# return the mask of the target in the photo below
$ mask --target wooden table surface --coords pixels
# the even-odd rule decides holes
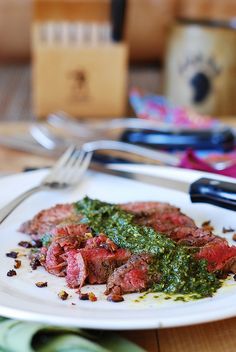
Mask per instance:
[[[154,352],[208,352],[212,351],[217,352],[235,352],[236,348],[236,318],[210,323],[186,327],[164,329],[122,332],[123,335],[129,338],[141,346],[147,351]],[[5,173],[20,172],[26,167],[42,167],[51,165],[54,161],[52,158],[37,156],[26,153],[8,149],[0,146],[0,172]],[[28,130],[28,123],[11,122],[13,123],[0,123],[0,135],[13,134],[21,133]],[[236,119],[230,118],[224,120],[232,125],[236,125]]]

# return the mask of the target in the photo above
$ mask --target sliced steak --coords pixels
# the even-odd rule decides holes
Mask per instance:
[[[55,238],[63,237],[74,236],[78,238],[81,238],[81,240],[85,240],[92,236],[90,227],[85,224],[81,224],[77,223],[78,224],[73,223],[72,224],[68,224],[56,226],[52,231],[52,235],[53,234]]]
[[[88,235],[92,235],[88,231],[88,227],[84,224],[70,224],[72,225],[59,226],[53,229],[52,234],[52,240],[48,248],[44,247],[41,250],[45,257],[45,260],[42,264],[49,273],[59,276],[65,276],[66,269],[67,265],[67,261],[65,259],[65,253],[73,249],[78,249],[84,247],[88,238]]]
[[[221,242],[228,243],[225,239],[215,235],[211,232],[210,231],[195,227],[176,227],[178,228],[172,230],[169,234],[169,237],[179,244],[182,244],[187,246],[200,247],[204,246],[209,243],[216,243]]]
[[[76,211],[73,204],[59,204],[55,206],[41,211],[33,217],[33,219],[26,222],[21,225],[19,231],[31,235],[35,239],[39,238],[46,233],[51,231],[55,226],[63,222],[72,222],[79,221],[81,217]]]
[[[106,283],[108,278],[115,269],[116,268],[124,264],[128,260],[130,256],[130,252],[126,250],[122,249],[118,249],[116,252],[112,253],[106,249],[102,248],[88,249],[84,248],[76,251],[69,251],[67,254],[67,275],[66,279],[68,286],[74,288],[83,286],[86,277],[86,281],[91,284],[101,284]],[[81,272],[83,273],[81,276]]]
[[[112,273],[108,279],[107,286],[105,294],[113,294],[119,296],[126,293],[139,292],[143,291],[149,288],[154,282],[158,282],[160,279],[160,273],[152,273],[149,271],[149,267],[152,262],[152,257],[148,254],[141,254],[139,255],[132,255],[128,262],[122,266],[118,268]]]
[[[66,268],[67,264],[64,258],[63,259],[64,249],[56,242],[55,242],[51,244],[47,250],[45,261],[42,264],[48,272],[54,275],[59,276],[65,276],[66,274]],[[40,250],[44,251],[46,247],[44,247]]]
[[[129,251],[124,249],[118,249],[116,252],[112,253],[108,250],[103,248],[99,249],[83,250],[82,255],[86,258],[88,273],[88,282],[91,284],[101,284],[106,283],[108,278],[116,268],[126,263],[130,256],[131,255]]]
[[[67,252],[66,256],[67,266],[67,270],[66,281],[69,287],[74,288],[80,288],[84,285],[87,275],[88,275],[86,262],[80,250],[72,250]]]
[[[168,203],[160,202],[148,201],[150,202],[132,202],[124,204],[119,205],[122,209],[135,214],[149,214],[153,213],[157,211],[160,213],[165,212],[169,212],[177,210],[179,210],[177,207],[173,206]]]
[[[87,250],[88,249],[99,248],[104,248],[110,251],[111,252],[115,252],[118,248],[118,246],[104,234],[101,234],[99,235],[88,239],[85,246]]]
[[[229,246],[226,241],[224,242],[218,242],[210,243],[206,245],[202,248],[200,250],[196,255],[196,258],[201,259],[206,259],[208,264],[208,271],[213,272],[219,271],[224,272],[231,272],[236,273],[236,247],[234,246]]]
[[[139,225],[152,227],[155,231],[160,232],[166,235],[176,242],[182,244],[189,246],[201,247],[210,242],[226,242],[226,240],[215,235],[210,231],[198,228],[192,219],[181,212],[179,208],[173,206],[166,203],[152,202],[135,202],[121,205],[121,208],[130,212],[135,215],[134,221]]]
[[[85,224],[69,224],[71,225],[66,225],[62,226],[60,225],[55,227],[52,231],[52,241],[60,243],[61,247],[63,247],[65,251],[72,248],[83,248],[86,244],[87,240],[91,238],[92,240],[92,233],[91,235],[90,228]]]

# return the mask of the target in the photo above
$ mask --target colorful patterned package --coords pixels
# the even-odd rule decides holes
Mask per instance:
[[[184,127],[196,129],[203,128],[212,128],[221,124],[217,119],[210,116],[201,115],[187,108],[173,106],[167,98],[150,93],[142,93],[138,88],[133,88],[130,92],[130,103],[137,117],[148,120],[152,120],[169,125],[173,127]],[[210,172],[233,177],[236,177],[236,149],[229,153],[207,151],[207,152],[187,150],[180,155],[181,159],[180,167]],[[226,162],[226,167],[221,170],[218,169],[217,162],[219,166],[219,162]],[[216,167],[213,166],[215,162]]]

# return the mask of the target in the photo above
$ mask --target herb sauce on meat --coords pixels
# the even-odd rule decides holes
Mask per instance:
[[[77,211],[85,217],[79,221],[89,225],[96,234],[104,233],[119,247],[127,249],[134,253],[146,253],[150,255],[152,259],[149,268],[149,273],[159,273],[160,275],[158,282],[154,282],[151,287],[152,291],[171,293],[188,294],[192,294],[196,298],[200,298],[210,296],[221,286],[221,282],[217,277],[215,273],[210,273],[207,269],[207,263],[205,259],[198,260],[194,257],[198,249],[184,246],[175,242],[171,239],[149,227],[139,225],[135,223],[135,215],[129,212],[122,210],[119,206],[91,199],[87,197],[75,204]]]

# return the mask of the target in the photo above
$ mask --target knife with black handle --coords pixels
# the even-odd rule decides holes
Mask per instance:
[[[221,207],[232,210],[236,211],[236,183],[207,178],[200,178],[194,182],[190,185],[189,190],[190,197],[192,202],[198,202],[209,203]]]
[[[208,203],[220,207],[236,211],[236,182],[232,182],[210,178],[202,177],[191,183],[180,180],[176,180],[168,177],[168,174],[164,177],[146,174],[139,170],[131,169],[128,165],[127,169],[123,168],[121,169],[114,164],[108,164],[106,165],[93,162],[90,167],[93,170],[103,173],[115,176],[118,176],[153,185],[187,193],[190,196],[191,202]]]

